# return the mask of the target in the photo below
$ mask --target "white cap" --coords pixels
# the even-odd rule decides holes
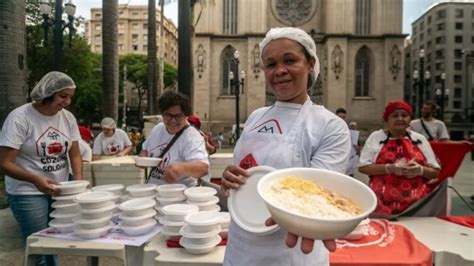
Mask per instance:
[[[106,117],[102,119],[101,124],[101,128],[106,128],[115,129],[116,127],[116,123],[113,118],[108,117]]]
[[[71,88],[75,89],[76,86],[73,80],[66,74],[61,72],[53,71],[43,76],[39,82],[35,86],[30,94],[31,98],[35,101],[40,101],[46,98],[51,96],[57,92],[67,88]]]

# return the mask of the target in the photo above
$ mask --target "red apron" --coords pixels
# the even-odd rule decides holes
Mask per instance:
[[[427,184],[428,179],[424,179],[421,175],[411,179],[391,174],[384,175],[375,175],[370,177],[369,185],[377,196],[377,205],[375,213],[392,215],[401,213],[413,204],[430,193],[434,187]],[[414,159],[419,165],[427,166],[427,161],[423,153],[417,145],[412,143],[411,139],[403,138],[389,139],[381,148],[381,150],[375,162],[377,164],[395,163],[402,158],[409,160]]]

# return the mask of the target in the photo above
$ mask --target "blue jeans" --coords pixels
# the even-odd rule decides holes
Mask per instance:
[[[52,209],[51,207],[52,201],[51,197],[43,195],[14,195],[8,194],[8,201],[12,212],[16,220],[20,227],[23,243],[26,244],[27,237],[32,234],[48,227],[48,222],[50,221],[49,214]],[[57,256],[48,255],[46,256],[40,256],[37,262],[37,265],[57,265]]]

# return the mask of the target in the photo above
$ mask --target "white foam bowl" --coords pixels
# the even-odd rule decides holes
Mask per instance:
[[[275,222],[284,229],[297,235],[312,239],[334,239],[342,237],[349,233],[365,218],[376,208],[376,197],[373,191],[367,186],[361,182],[349,176],[333,171],[310,168],[290,168],[271,172],[262,177],[257,184],[257,188],[259,195],[263,198],[270,213]],[[271,197],[267,192],[274,181],[291,176],[301,177],[315,182],[320,186],[345,197],[350,199],[362,209],[362,213],[350,218],[331,219],[321,218],[315,218],[299,214],[291,210],[284,209],[276,205]]]
[[[187,186],[183,184],[164,184],[166,185],[161,185],[156,188],[159,197],[166,198],[180,198],[185,197],[184,192],[187,188]]]
[[[81,212],[81,214],[80,214],[83,219],[87,219],[92,220],[99,219],[105,217],[110,217],[114,215],[112,211],[104,211],[106,212],[89,213],[85,213]]]
[[[152,199],[141,198],[137,199],[132,199],[122,203],[119,205],[119,209],[125,213],[125,215],[130,216],[139,216],[143,215],[147,213],[149,209],[151,209],[155,206],[156,202]]]
[[[167,227],[175,229],[174,231],[179,232],[179,229],[186,223],[183,221],[172,221],[168,220],[166,215],[159,219],[160,224],[167,226]]]
[[[132,226],[122,225],[121,228],[123,230],[125,234],[132,236],[136,236],[145,234],[151,231],[153,228],[157,223],[154,219],[148,219],[144,221],[142,225],[136,226]]]
[[[147,220],[153,217],[157,214],[155,210],[151,209],[149,209],[144,215],[138,216],[127,216],[127,215],[123,213],[119,215],[119,219],[123,221],[124,225],[131,226],[137,226],[142,224]]]
[[[162,159],[161,158],[145,157],[134,157],[135,162],[137,166],[146,167],[156,167]]]
[[[103,185],[92,187],[92,191],[105,191],[113,193],[115,195],[121,195],[123,194],[124,186],[123,184],[106,184],[108,185]]]
[[[213,196],[209,197],[209,200],[201,202],[197,202],[189,200],[186,201],[187,204],[190,204],[195,205],[199,207],[208,207],[217,204],[219,202],[219,198],[216,196]]]
[[[166,206],[172,204],[180,204],[185,203],[186,199],[186,197],[184,196],[182,197],[176,197],[170,198],[156,197],[156,199],[160,204],[162,206]]]
[[[199,212],[186,215],[184,219],[185,223],[188,225],[190,230],[194,232],[206,232],[210,231],[215,230],[220,227],[220,220],[221,220],[219,215],[218,212],[206,211],[201,211],[203,212]]]
[[[72,213],[76,213],[78,212],[80,208],[78,203],[72,203],[60,204],[60,202],[53,202],[53,203],[51,206],[53,209],[54,207],[57,212],[57,213],[66,214]]]
[[[162,211],[169,221],[183,221],[185,216],[189,214],[198,212],[199,211],[199,207],[195,205],[185,204],[172,204],[162,207]]]
[[[53,186],[59,190],[61,195],[69,195],[82,193],[86,191],[88,184],[89,186],[89,181],[85,180],[78,180],[74,181],[67,181],[59,182],[59,184]]]
[[[144,198],[151,199],[155,200],[155,199],[158,194],[158,193],[155,192],[153,195],[145,196],[130,196],[129,199],[137,199]]]
[[[59,205],[67,204],[76,203],[74,200],[75,197],[83,194],[88,193],[91,191],[87,189],[83,193],[70,195],[64,196],[54,196],[51,198],[57,202],[55,203],[61,204]]]
[[[85,218],[82,214],[74,219],[73,220],[77,227],[81,229],[94,229],[103,227],[109,224],[111,220],[112,216],[112,215],[107,216],[96,219],[89,219]]]
[[[231,219],[230,213],[228,212],[219,212],[220,221],[220,225],[222,229],[223,230],[228,229]]]
[[[168,237],[167,239],[173,240],[175,241],[179,241],[180,236],[181,238],[180,230],[182,226],[171,226],[165,225],[160,233]]]
[[[55,218],[48,223],[48,225],[51,227],[62,233],[68,233],[73,231],[74,229],[75,224],[73,223],[62,223],[58,222]]]
[[[93,209],[102,208],[107,206],[114,195],[110,192],[102,191],[97,191],[88,193],[81,194],[79,195],[74,198],[74,201],[80,204],[81,209]]]
[[[201,187],[192,187],[185,190],[184,193],[188,199],[189,200],[193,202],[204,202],[209,201],[216,193],[217,195],[217,190],[213,188],[209,187],[199,186]]]
[[[54,218],[58,224],[59,223],[64,224],[71,223],[73,222],[73,218],[78,215],[76,214],[78,213],[65,213],[67,214],[56,212],[58,211],[53,211],[50,213],[50,217]]]
[[[189,225],[185,224],[179,231],[180,235],[181,235],[188,238],[197,239],[206,239],[214,236],[219,234],[222,230],[221,230],[220,226],[213,230],[205,232],[195,232],[190,229]],[[207,241],[203,240],[201,242],[205,241],[206,243],[210,241]]]
[[[199,207],[200,211],[218,212],[222,209],[221,208],[219,205],[214,204],[214,205],[207,206],[203,206]]]
[[[108,231],[112,226],[112,222],[110,222],[107,225],[99,228],[93,229],[82,229],[78,227],[77,226],[74,230],[74,233],[78,236],[83,239],[95,239],[100,237],[108,233]]]
[[[216,245],[218,245],[221,241],[222,240],[220,236],[216,235],[212,241],[208,244],[204,245],[197,245],[190,243],[188,239],[184,237],[183,237],[179,240],[180,245],[184,247],[187,252],[194,254],[205,254],[210,252],[215,249]]]
[[[143,197],[156,195],[156,185],[152,184],[134,184],[136,185],[131,185],[126,188],[127,192],[129,193],[131,197]]]

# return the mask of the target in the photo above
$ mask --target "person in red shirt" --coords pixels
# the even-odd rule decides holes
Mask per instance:
[[[94,136],[90,129],[85,126],[78,124],[80,135],[83,140],[87,143],[90,144]]]
[[[206,133],[200,129],[201,127],[201,122],[200,118],[196,115],[191,115],[187,117],[187,119],[188,123],[199,131],[206,141],[206,150],[208,151],[209,155],[216,153],[217,149],[216,145],[212,142],[212,138]]]

